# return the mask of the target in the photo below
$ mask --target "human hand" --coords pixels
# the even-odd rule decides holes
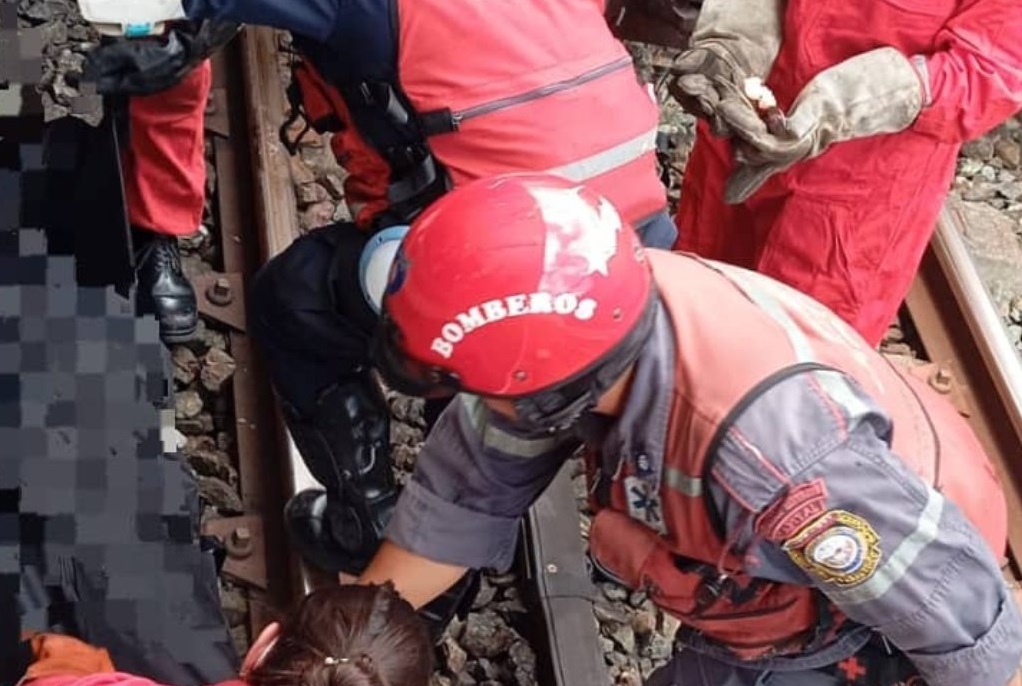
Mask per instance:
[[[810,156],[813,151],[813,141],[809,135],[799,137],[790,127],[790,118],[778,123],[773,133],[758,111],[740,100],[728,100],[721,104],[719,111],[726,124],[735,134],[732,143],[732,150],[737,166],[725,185],[725,202],[732,204],[744,202],[762,186],[771,176],[786,170],[799,161]]]
[[[673,77],[668,86],[668,92],[685,111],[707,122],[716,137],[731,138],[731,132],[716,111],[724,98],[740,94],[739,87],[746,75],[722,46],[695,48],[684,52],[675,60],[669,70]]]
[[[743,202],[771,176],[787,169],[799,161],[819,156],[837,142],[902,131],[912,124],[925,103],[925,77],[908,58],[894,48],[884,47],[854,56],[817,74],[798,95],[784,121],[783,135],[773,135],[761,119],[750,115],[740,103],[722,102],[717,111],[742,142],[735,146],[735,158],[739,166],[728,183],[725,200],[730,203]]]

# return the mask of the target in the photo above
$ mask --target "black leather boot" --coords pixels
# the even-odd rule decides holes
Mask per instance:
[[[285,519],[294,544],[305,559],[314,566],[328,572],[360,573],[377,549],[398,494],[390,460],[389,410],[380,388],[366,372],[350,378],[330,388],[322,397],[311,416],[302,416],[292,408],[284,408],[285,420],[301,456],[314,477],[325,487],[325,491],[305,491],[293,497],[285,509]]]
[[[159,323],[161,339],[167,343],[181,342],[191,337],[197,329],[198,315],[196,296],[193,288],[183,272],[176,238],[139,229],[133,229],[133,236],[136,243],[135,257],[138,280],[138,308],[141,314],[155,314]]]
[[[292,542],[309,564],[329,574],[341,572],[354,576],[360,575],[378,549],[398,495],[390,458],[389,409],[379,387],[366,373],[332,387],[322,397],[314,414],[305,419],[292,409],[285,407],[285,420],[307,467],[327,490],[311,489],[300,492],[290,499],[285,508],[285,519]],[[437,641],[453,616],[466,616],[479,590],[479,571],[471,570],[451,588],[419,611]]]

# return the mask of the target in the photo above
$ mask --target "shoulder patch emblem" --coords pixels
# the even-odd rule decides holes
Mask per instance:
[[[755,524],[756,530],[769,540],[777,542],[786,541],[808,523],[826,512],[826,487],[821,478],[791,488],[782,499],[760,515]]]
[[[844,587],[855,586],[869,579],[875,572],[881,559],[880,537],[865,519],[844,510],[831,510],[807,524],[784,543],[783,548],[797,565],[822,581]]]

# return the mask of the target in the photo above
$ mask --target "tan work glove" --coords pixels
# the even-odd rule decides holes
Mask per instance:
[[[773,136],[757,113],[750,111],[738,98],[723,102],[718,110],[739,140],[733,148],[739,166],[729,180],[725,192],[725,200],[730,204],[742,203],[771,176],[787,169],[799,161],[816,157],[836,142],[901,131],[912,125],[928,99],[927,76],[897,49],[884,47],[858,55],[825,70],[812,79],[797,97],[785,121],[788,138]]]
[[[785,0],[706,0],[701,8],[690,42],[690,48],[675,60],[670,70],[675,77],[669,86],[669,92],[686,111],[707,121],[716,136],[729,137],[731,132],[717,113],[717,106],[728,97],[745,100],[752,113],[756,109],[743,95],[744,80],[749,76],[765,79],[779,51],[781,40],[781,24]]]

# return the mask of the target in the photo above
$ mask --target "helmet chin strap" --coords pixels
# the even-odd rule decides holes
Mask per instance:
[[[655,287],[650,293],[643,313],[638,322],[622,341],[593,366],[558,386],[513,401],[518,421],[531,429],[553,433],[571,429],[584,414],[595,408],[600,399],[621,377],[635,361],[652,330],[658,308],[659,299]]]

